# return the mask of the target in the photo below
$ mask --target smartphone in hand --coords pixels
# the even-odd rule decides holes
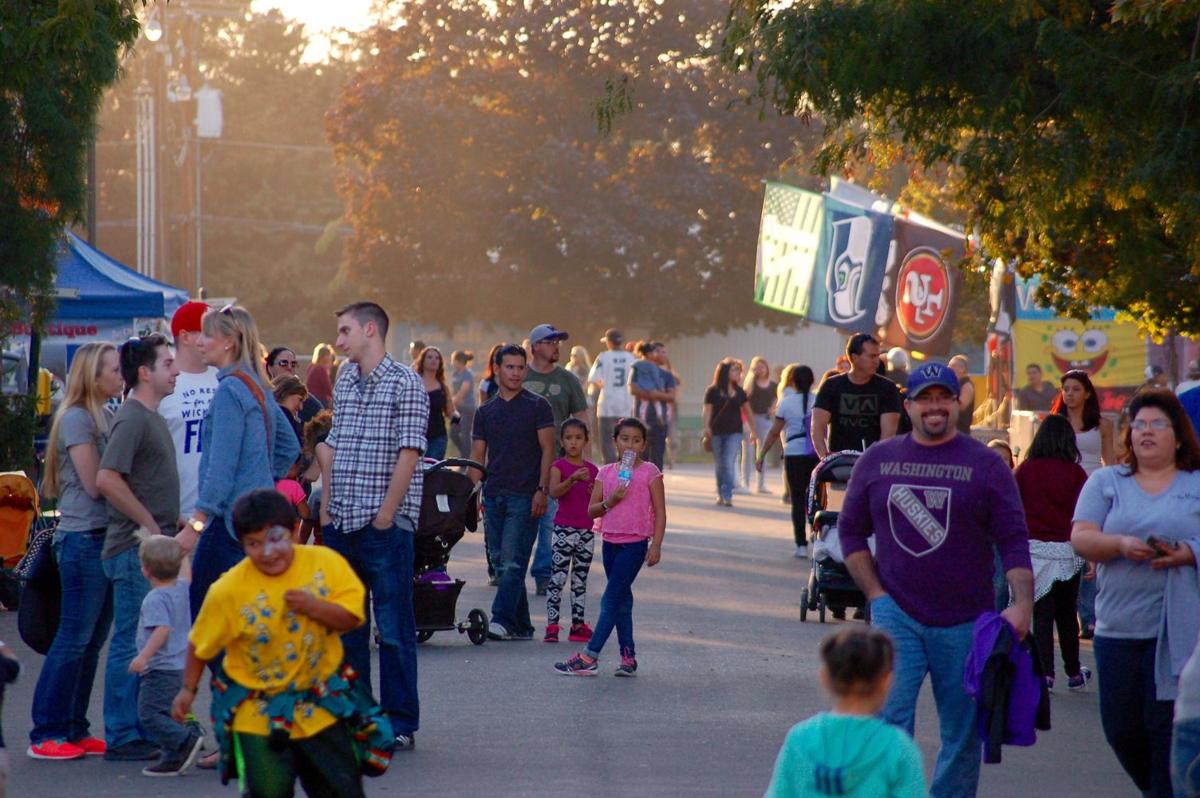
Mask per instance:
[[[1178,546],[1178,542],[1168,541],[1152,535],[1147,538],[1146,543],[1154,549],[1157,556],[1161,557],[1170,555]]]

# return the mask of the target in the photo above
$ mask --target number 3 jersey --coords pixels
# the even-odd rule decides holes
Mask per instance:
[[[602,352],[594,361],[589,377],[589,381],[602,381],[602,386],[597,408],[597,417],[612,418],[633,416],[633,398],[629,391],[629,384],[634,365],[637,361],[636,355],[619,349]]]
[[[967,623],[993,607],[994,545],[999,551],[1004,569],[1031,568],[1027,529],[1019,492],[1010,470],[997,454],[965,434],[957,434],[947,442],[933,446],[919,445],[907,434],[872,445],[855,465],[838,521],[839,538],[845,555],[867,550],[867,538],[873,534],[876,540],[875,560],[883,588],[907,614],[923,625],[941,627]]]

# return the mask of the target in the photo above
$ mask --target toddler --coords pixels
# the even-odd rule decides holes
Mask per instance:
[[[821,713],[791,728],[777,759],[774,774],[764,798],[798,798],[812,796],[841,796],[845,798],[923,798],[927,795],[920,753],[910,736],[876,717],[884,704],[892,682],[893,645],[887,634],[868,627],[849,627],[832,634],[821,643],[820,681],[832,699],[832,712]]]

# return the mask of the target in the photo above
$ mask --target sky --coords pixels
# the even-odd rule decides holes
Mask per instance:
[[[371,21],[370,12],[371,0],[338,0],[334,2],[327,0],[255,0],[252,6],[254,11],[261,12],[275,7],[287,16],[297,19],[313,30],[326,30],[337,27],[358,30],[368,27]]]

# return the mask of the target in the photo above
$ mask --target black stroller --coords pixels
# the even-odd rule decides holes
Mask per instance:
[[[810,610],[815,610],[821,623],[825,622],[827,609],[841,616],[848,607],[867,609],[866,598],[851,577],[843,561],[837,534],[838,513],[854,465],[861,453],[854,451],[843,451],[830,454],[819,462],[812,473],[807,502],[807,515],[812,528],[811,567],[807,586],[801,589],[800,620],[805,621]]]
[[[485,642],[489,619],[482,609],[470,609],[465,622],[456,622],[456,602],[466,581],[450,578],[445,571],[451,549],[463,536],[466,530],[476,531],[478,524],[478,493],[483,480],[477,485],[463,471],[451,470],[457,467],[473,467],[486,474],[484,467],[474,461],[454,458],[438,462],[426,461],[420,521],[414,536],[414,569],[413,602],[418,642],[428,641],[435,632],[456,630],[467,635],[473,644],[481,645]]]

